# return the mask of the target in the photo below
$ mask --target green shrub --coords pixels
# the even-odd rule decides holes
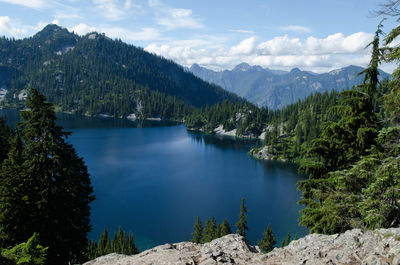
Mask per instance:
[[[3,249],[0,254],[6,259],[15,262],[15,264],[39,265],[43,265],[45,263],[47,251],[48,247],[44,247],[39,244],[38,234],[34,233],[32,237],[28,239],[28,241],[15,246],[10,249]]]

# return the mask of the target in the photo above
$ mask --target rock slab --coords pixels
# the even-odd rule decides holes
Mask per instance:
[[[316,265],[323,264],[340,265],[344,264],[381,265],[400,265],[400,228],[391,228],[389,229],[379,229],[372,231],[363,231],[359,229],[350,230],[342,234],[329,235],[313,234],[308,235],[298,240],[293,241],[285,248],[276,248],[268,254],[261,253],[258,247],[250,245],[243,237],[236,234],[231,234],[204,244],[199,244],[188,242],[161,245],[136,255],[129,256],[117,254],[110,254],[85,263],[84,265],[182,265],[249,264],[257,265],[300,264],[311,264]]]

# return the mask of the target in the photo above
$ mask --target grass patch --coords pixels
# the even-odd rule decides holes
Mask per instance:
[[[386,238],[391,237],[394,235],[391,233],[388,233],[384,234],[385,239]]]

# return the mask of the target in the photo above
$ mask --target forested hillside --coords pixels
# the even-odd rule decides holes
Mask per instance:
[[[9,91],[2,102],[2,106],[22,106],[27,87],[36,87],[54,104],[58,110],[81,113],[90,115],[105,114],[117,117],[124,117],[132,113],[139,117],[181,118],[189,112],[190,106],[202,107],[226,100],[237,101],[241,99],[217,86],[207,83],[187,72],[180,66],[171,61],[144,51],[143,49],[126,44],[119,40],[112,40],[103,34],[91,33],[81,37],[55,25],[49,25],[31,38],[19,40],[0,38],[0,88]]]
[[[250,103],[240,103],[234,104],[227,101],[202,110],[193,111],[185,120],[187,127],[196,130],[201,130],[208,133],[218,133],[218,129],[222,129],[227,132],[239,137],[246,137],[261,138],[269,149],[268,152],[269,159],[276,159],[297,161],[310,142],[320,134],[320,127],[322,123],[334,118],[328,111],[330,107],[334,106],[337,102],[338,98],[338,91],[311,94],[305,99],[297,102],[286,107],[281,110],[268,110],[268,108],[260,108]],[[256,156],[263,146],[250,151]]]

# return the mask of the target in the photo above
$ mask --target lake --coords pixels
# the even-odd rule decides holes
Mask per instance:
[[[253,159],[247,154],[250,148],[258,143],[254,140],[235,140],[234,138],[213,136],[195,132],[187,131],[184,125],[164,122],[148,122],[141,124],[121,119],[86,117],[64,114],[58,114],[58,123],[73,134],[68,138],[85,162],[91,175],[96,200],[92,204],[91,218],[92,230],[88,237],[97,240],[105,226],[112,235],[121,225],[124,230],[134,232],[136,244],[142,250],[161,244],[190,240],[196,216],[200,216],[204,224],[207,218],[216,217],[218,224],[226,217],[234,232],[240,208],[241,198],[245,198],[248,211],[248,237],[251,243],[255,244],[270,222],[279,246],[289,230],[293,236],[296,232],[301,236],[307,234],[307,229],[298,225],[299,212],[301,208],[297,203],[301,195],[295,184],[304,177],[297,174],[297,167],[292,164],[273,161],[266,162]],[[9,123],[14,126],[18,116],[15,110],[0,110],[0,116],[6,115]]]

